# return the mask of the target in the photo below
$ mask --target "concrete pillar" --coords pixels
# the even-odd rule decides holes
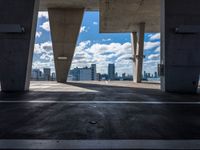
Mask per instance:
[[[139,31],[138,35],[135,31],[135,33],[132,33],[132,42],[134,54],[134,58],[133,58],[135,66],[134,81],[134,82],[139,83],[141,83],[142,79],[142,72],[143,66],[144,50],[144,41],[145,27],[145,23],[140,23],[139,26]]]
[[[75,9],[69,8],[50,8],[49,10],[48,8],[50,24],[52,40],[53,48],[56,73],[57,82],[66,83],[67,78],[70,68],[74,53],[78,36],[79,34],[80,29],[84,11],[84,9],[80,8],[73,8]]]
[[[131,32],[131,40],[133,52],[133,60],[135,66],[136,56],[136,55],[138,47],[138,41],[137,32],[133,32],[132,34]]]
[[[135,64],[136,60],[136,55],[138,47],[138,39],[137,32],[132,32],[131,35],[131,39],[133,54],[133,74],[134,72],[133,76],[135,80],[135,75],[136,77],[135,73],[136,67],[136,62]]]
[[[199,76],[200,72],[200,21],[200,1],[198,0],[163,0],[161,5],[162,9],[161,20],[162,20],[161,39],[161,62],[164,66],[164,73],[161,80],[161,86],[163,91],[174,92],[195,93],[197,92]]]
[[[163,91],[174,92],[195,93],[197,92],[199,76],[200,72],[200,41],[199,43],[200,35],[200,1],[198,0],[162,0],[161,9],[162,9],[161,20],[162,20],[161,25],[162,26],[161,31],[161,62],[164,66],[164,70],[163,75],[161,81],[161,86]]]
[[[25,91],[29,89],[30,80],[32,64],[32,59],[34,44],[35,35],[37,20],[37,15],[39,3],[38,0],[1,0],[0,3],[0,61],[0,70],[1,90],[6,92],[9,91]]]

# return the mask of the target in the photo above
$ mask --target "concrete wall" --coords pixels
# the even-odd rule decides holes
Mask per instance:
[[[21,91],[28,90],[29,86],[29,82],[31,74],[32,59],[34,44],[35,32],[36,28],[37,14],[39,5],[38,0],[0,0],[0,31],[1,29],[0,36],[0,73],[1,85],[2,91]],[[14,29],[18,25],[24,28],[24,33],[16,33],[19,31]],[[9,32],[11,33],[4,33]]]
[[[164,65],[165,69],[165,75],[162,79],[162,90],[172,92],[179,92],[196,93],[197,89],[200,71],[200,0],[162,0],[162,17],[161,42],[162,46],[161,51],[161,61]]]

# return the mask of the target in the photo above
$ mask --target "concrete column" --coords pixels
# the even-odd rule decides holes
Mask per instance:
[[[132,34],[131,32],[131,40],[133,52],[133,59],[134,65],[136,60],[136,55],[138,47],[138,41],[137,32],[133,32]]]
[[[198,0],[162,0],[161,8],[162,12],[161,17],[162,22],[161,23],[161,62],[164,66],[164,73],[161,80],[161,86],[163,91],[173,92],[196,93],[197,91],[199,77],[200,71],[200,41],[199,43],[200,35],[200,1]]]
[[[32,64],[32,59],[34,44],[37,19],[38,8],[39,4],[38,0],[1,0],[0,3],[0,61],[0,70],[1,90],[6,92],[9,91],[25,91],[29,89],[30,80]]]
[[[145,27],[145,23],[140,23],[139,26],[139,31],[138,35],[135,33],[133,33],[133,37],[134,41],[133,39],[134,42],[132,42],[134,46],[135,64],[135,69],[134,82],[139,83],[141,83],[142,79],[142,72],[143,66],[144,50],[144,41]],[[135,43],[139,42],[138,43],[138,44]]]
[[[131,35],[131,39],[133,54],[133,71],[134,73],[133,76],[135,80],[135,75],[136,65],[135,61],[136,63],[136,56],[138,45],[138,41],[137,32],[132,32]]]
[[[67,78],[70,68],[74,53],[78,36],[79,34],[80,29],[84,11],[84,9],[74,8],[75,9],[69,8],[62,9],[58,8],[50,8],[49,10],[48,8],[50,24],[52,40],[53,48],[56,73],[57,82],[66,83]]]

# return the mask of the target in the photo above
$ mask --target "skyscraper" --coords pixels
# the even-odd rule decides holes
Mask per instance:
[[[37,80],[41,79],[42,75],[42,72],[38,69],[33,69],[32,72],[32,77],[31,75],[32,79],[33,80]]]
[[[115,80],[115,64],[109,64],[108,67],[108,79],[111,80]]]
[[[91,67],[91,71],[92,75],[90,76],[92,76],[92,80],[96,80],[96,64],[92,64]]]
[[[85,67],[86,68],[81,68],[80,71],[80,76],[79,74],[80,81],[91,81],[92,77],[92,73],[91,68]]]
[[[45,80],[49,81],[50,79],[51,73],[51,69],[49,68],[45,68],[43,69],[44,75],[44,80]]]

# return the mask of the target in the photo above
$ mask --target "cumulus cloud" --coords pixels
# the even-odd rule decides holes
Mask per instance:
[[[160,54],[152,54],[148,56],[148,59],[159,59],[160,58]]]
[[[40,60],[36,60],[38,61],[34,61],[32,67],[32,68],[36,69],[35,68],[42,70],[44,69],[42,68],[50,68],[52,72],[55,72],[55,67],[53,59],[52,61],[48,61],[48,64],[46,61],[44,62]]]
[[[151,42],[149,41],[144,43],[144,48],[145,50],[154,49],[160,46],[160,42]]]
[[[46,67],[49,68],[51,68],[53,72],[55,70],[54,65],[53,53],[52,44],[49,40],[48,42],[40,43],[36,43],[34,49],[34,55],[33,60],[34,58],[33,64],[33,68],[37,68],[41,70]]]
[[[106,39],[102,39],[102,42],[107,42],[113,40],[110,38]]]
[[[46,31],[50,31],[50,28],[49,21],[44,22],[41,26],[40,24],[40,28],[41,28]]]
[[[41,37],[42,33],[43,32],[36,32],[36,36],[37,38]]]
[[[99,23],[94,21],[93,24],[95,25],[99,25],[97,24]]]
[[[38,13],[38,17],[39,19],[42,18],[48,19],[49,18],[48,13],[47,11],[41,11]]]
[[[88,32],[88,28],[85,26],[81,26],[80,33],[87,32]]]
[[[160,46],[156,48],[155,51],[156,52],[160,52]]]
[[[53,50],[52,49],[52,44],[49,40],[48,42],[40,43],[41,44],[36,43],[34,47],[34,52],[35,54],[39,54],[46,53],[51,54]]]
[[[115,63],[118,69],[119,73],[123,73],[124,70],[131,72],[132,72],[132,62],[129,58],[132,56],[131,43],[125,43],[123,44],[119,43],[101,44],[99,43],[91,44],[91,41],[86,41],[79,43],[76,49],[74,57],[72,64],[72,68],[76,67],[80,67],[89,66],[93,63],[97,64],[97,71],[100,72],[107,73],[107,67],[109,63]]]
[[[41,60],[48,61],[52,61],[53,59],[53,55],[49,53],[43,53],[40,57]]]
[[[160,40],[160,33],[155,33],[157,34],[152,34],[150,37],[151,42],[152,41],[156,40]]]
[[[144,66],[143,66],[145,71],[152,74],[156,71],[157,71],[157,66],[160,62],[160,60],[156,59],[158,60],[145,60],[144,62]]]
[[[71,68],[80,67],[90,66],[93,63],[97,64],[97,72],[103,73],[107,73],[107,68],[109,63],[115,63],[116,67],[116,71],[120,74],[124,73],[125,72],[129,74],[133,74],[133,62],[130,58],[132,57],[132,49],[131,44],[130,42],[124,43],[113,43],[105,44],[97,43],[93,43],[89,40],[85,41],[83,41],[79,43],[76,47],[74,56]],[[34,66],[47,67],[54,68],[53,59],[52,43],[49,41],[47,42],[42,43],[38,44],[35,44],[35,53],[40,60],[37,60],[34,64]],[[153,66],[155,71],[157,64],[160,61],[154,59],[159,58],[159,54],[148,55],[148,60],[144,60],[144,67],[148,69],[149,68],[153,69],[152,65]],[[159,43],[153,42],[149,43],[147,41],[145,46],[148,50],[150,48],[154,48],[158,47]]]

